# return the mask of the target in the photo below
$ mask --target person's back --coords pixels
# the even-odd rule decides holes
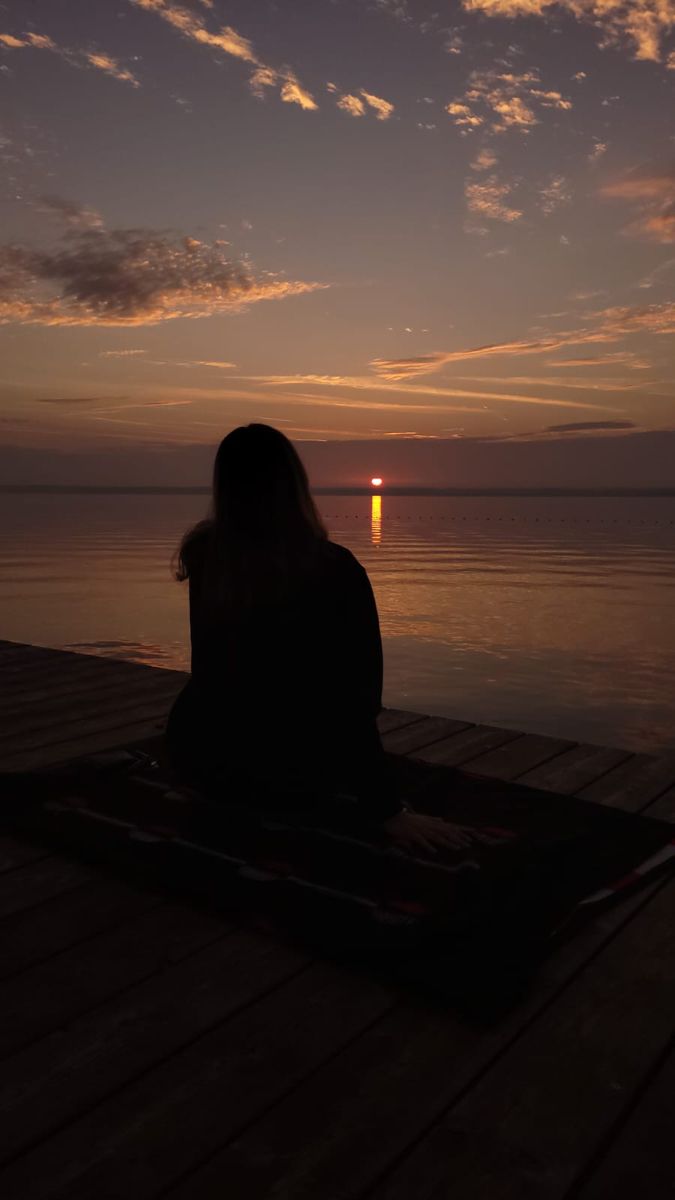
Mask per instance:
[[[270,426],[254,424],[233,430],[221,442],[214,465],[213,502],[210,518],[187,533],[181,546],[177,579],[189,580],[192,674],[172,709],[167,728],[168,748],[178,775],[218,802],[256,794],[260,783],[266,797],[312,796],[317,803],[345,788],[357,799],[363,818],[383,824],[389,836],[403,846],[457,845],[465,836],[437,818],[410,812],[402,803],[381,744],[376,719],[382,705],[382,648],[376,604],[367,574],[349,550],[330,541],[310,493],[306,472],[290,440]]]
[[[193,687],[201,708],[212,714],[222,738],[248,750],[264,730],[265,743],[294,754],[316,755],[318,751],[360,734],[373,723],[381,707],[382,655],[377,613],[367,574],[348,549],[326,540],[318,540],[281,596],[264,590],[243,609],[228,613],[211,610],[204,596],[208,541],[214,530],[205,527],[190,547],[190,601]]]

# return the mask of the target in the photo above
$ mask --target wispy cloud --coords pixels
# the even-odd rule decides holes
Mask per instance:
[[[543,353],[570,345],[616,342],[623,337],[638,333],[659,335],[675,333],[675,302],[658,305],[651,305],[640,308],[626,306],[609,308],[590,314],[592,325],[548,335],[532,340],[520,340],[397,359],[374,359],[370,365],[377,374],[388,380],[405,380],[436,372],[446,365],[459,361],[513,355],[519,356]]]
[[[546,427],[546,432],[561,433],[572,432],[576,433],[581,432],[631,430],[638,428],[636,424],[629,420],[611,420],[607,421],[599,421],[577,422],[552,425]]]
[[[226,256],[227,244],[219,241],[209,244],[190,237],[177,238],[161,232],[125,229],[108,231],[90,230],[72,231],[51,251],[15,244],[0,245],[0,323],[35,323],[47,325],[147,325],[181,317],[199,318],[242,308],[258,301],[301,294],[325,286],[318,283],[286,280],[264,272],[256,278],[249,267]]]
[[[81,230],[102,228],[104,223],[100,214],[94,209],[82,206],[56,195],[46,195],[39,198],[36,204],[37,211],[49,213],[65,224],[69,228]]]
[[[360,88],[358,94],[350,93],[341,94],[336,102],[338,108],[354,117],[363,117],[369,108],[373,110],[378,120],[388,120],[396,107],[390,102]],[[335,85],[329,83],[328,91],[337,92]]]
[[[509,205],[506,201],[513,189],[511,184],[507,182],[500,182],[496,176],[492,175],[480,181],[469,179],[465,185],[465,194],[468,211],[480,218],[511,223],[519,220],[523,215],[522,211]]]
[[[545,109],[570,110],[573,103],[557,91],[542,87],[539,71],[533,70],[517,73],[481,69],[471,72],[465,93],[446,105],[446,110],[463,132],[483,126],[490,129],[493,134],[503,134],[507,132],[529,133],[531,129],[540,123],[540,110]]]
[[[499,18],[538,17],[554,21],[558,10],[565,11],[579,21],[584,21],[596,27],[601,33],[601,46],[628,46],[637,60],[661,61],[663,57],[663,41],[675,26],[675,8],[670,0],[462,0],[465,10]]]
[[[99,355],[100,357],[109,358],[123,358],[143,355],[147,353],[147,351],[143,349],[119,349],[117,350],[111,350],[101,351]]]
[[[669,168],[651,171],[634,171],[603,186],[600,190],[601,197],[620,199],[634,204],[638,210],[638,216],[626,226],[624,232],[628,235],[643,237],[665,244],[675,243],[675,169]]]
[[[34,33],[25,33],[19,36],[8,34],[0,34],[0,44],[9,50],[30,49],[48,51],[58,55],[75,67],[97,69],[121,82],[127,83],[134,87],[140,87],[140,82],[131,71],[120,65],[116,59],[106,53],[99,51],[74,49],[58,45],[50,36]]]
[[[365,115],[366,107],[364,102],[358,95],[352,94],[342,94],[336,102],[338,108],[347,113],[353,117],[361,117]]]
[[[583,409],[597,411],[616,411],[615,406],[599,405],[570,400],[499,391],[484,391],[473,388],[425,385],[409,386],[396,381],[397,377],[393,376],[390,382],[370,376],[271,375],[250,377],[255,381],[274,386],[289,387],[316,386],[361,392],[391,392],[406,396],[469,399],[479,402],[478,407],[485,407],[484,401]],[[439,411],[438,405],[420,406],[418,401],[412,406],[398,402],[388,406],[413,411]],[[453,408],[454,411],[475,412],[475,405],[469,408]],[[350,404],[364,403],[356,400]],[[338,403],[332,400],[326,403]]]
[[[561,175],[553,175],[546,184],[540,188],[539,193],[541,211],[546,215],[551,215],[559,207],[570,202],[572,198],[572,191],[569,182]]]
[[[572,368],[602,366],[624,366],[639,370],[648,369],[652,366],[649,361],[630,352],[618,351],[602,355],[572,357],[560,360],[550,360],[545,364],[550,367],[563,368]]]
[[[297,105],[306,111],[314,111],[319,107],[310,92],[304,88],[291,68],[286,66],[275,68],[262,61],[257,54],[250,40],[227,24],[215,29],[209,29],[203,16],[169,0],[129,0],[137,7],[156,14],[169,24],[188,40],[235,58],[254,68],[249,80],[250,88],[257,97],[262,98],[267,88],[277,88],[282,101]]]
[[[378,120],[387,120],[392,114],[394,110],[394,105],[390,102],[361,88],[361,93],[367,104],[374,110]]]

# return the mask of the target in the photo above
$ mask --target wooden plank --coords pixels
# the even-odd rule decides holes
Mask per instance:
[[[186,673],[153,669],[152,677],[146,674],[130,677],[128,673],[107,673],[93,672],[83,680],[79,676],[76,682],[69,682],[62,677],[46,687],[39,685],[34,689],[29,689],[19,693],[10,689],[5,694],[5,698],[0,701],[0,719],[24,708],[41,708],[46,705],[74,699],[84,695],[95,696],[108,696],[114,693],[124,694],[125,689],[143,687],[150,678],[159,687],[163,686],[168,693],[172,691],[177,693],[189,677]]]
[[[634,895],[623,907],[602,914],[545,962],[529,995],[501,1023],[482,1029],[439,1007],[405,999],[295,1091],[231,1143],[223,1139],[223,1149],[167,1194],[167,1200],[221,1200],[222,1195],[246,1195],[247,1200],[265,1200],[274,1194],[300,1200],[360,1200],[405,1147],[413,1145],[478,1076],[522,1033],[584,965],[591,961],[647,900]],[[476,1189],[471,1200],[501,1196],[501,1192]],[[426,1195],[412,1186],[405,1199]],[[451,1187],[438,1191],[438,1197],[455,1196]]]
[[[71,740],[76,736],[83,739],[109,730],[113,732],[119,727],[134,721],[141,723],[152,721],[158,723],[165,722],[173,702],[161,694],[155,698],[150,697],[137,704],[133,699],[130,705],[117,704],[109,711],[99,712],[95,710],[91,715],[70,719],[70,714],[66,712],[67,720],[51,722],[38,731],[16,732],[14,738],[2,749],[9,749],[11,759],[23,752],[57,747]]]
[[[41,1200],[113,1200],[138,1200],[157,1195],[176,1177],[198,1164],[223,1142],[372,1024],[392,1002],[387,991],[373,982],[327,964],[315,964],[98,1104],[95,1108],[0,1171],[0,1190],[7,1196],[40,1196]]]
[[[652,800],[675,783],[675,753],[657,757],[644,754],[636,754],[624,763],[616,767],[601,778],[580,791],[582,798],[615,807],[619,806],[630,811],[640,811]]]
[[[59,742],[43,747],[31,746],[30,750],[9,754],[3,758],[2,766],[3,770],[29,770],[65,762],[74,757],[123,746],[157,736],[165,730],[165,713],[161,711],[151,719],[140,720],[136,723],[117,726],[98,732],[81,736],[65,742]],[[126,722],[128,715],[125,711],[122,715]]]
[[[440,717],[426,717],[420,721],[388,734],[383,738],[383,745],[387,751],[398,754],[406,754],[414,752],[431,743],[460,732],[470,727],[467,722],[456,721]]]
[[[521,1005],[499,1024],[483,1031],[438,1008],[403,1001],[288,1097],[166,1194],[167,1200],[221,1200],[222,1194],[245,1194],[248,1200],[265,1200],[273,1194],[299,1200],[357,1200],[366,1195],[404,1147],[409,1146],[518,1038],[522,1038],[534,1021],[573,983],[584,966],[601,975],[607,949],[637,911],[646,915],[649,900],[661,884],[661,880],[599,915],[543,964],[533,988]],[[479,1180],[470,1200],[502,1195],[498,1185],[482,1191]],[[455,1195],[451,1183],[432,1194],[442,1197]],[[411,1183],[406,1197],[429,1195]],[[546,1190],[534,1191],[531,1200],[541,1200]],[[665,819],[666,811],[658,808],[654,815]]]
[[[467,761],[465,766],[473,772],[503,780],[513,780],[538,765],[553,758],[572,747],[575,743],[562,739],[557,739],[539,735],[524,734],[496,748]]]
[[[145,889],[102,876],[51,898],[47,901],[0,920],[0,978],[8,977],[127,919],[158,905],[163,900],[160,895]]]
[[[239,931],[183,961],[164,970],[118,997],[4,1062],[0,1087],[0,1163],[73,1120],[111,1092],[233,1015],[236,1011],[289,979],[307,966],[306,954],[249,931]]]
[[[95,875],[94,871],[80,863],[52,855],[26,864],[0,876],[0,918],[44,902],[62,893],[92,880]]]
[[[86,692],[76,698],[70,696],[66,707],[62,697],[58,697],[50,704],[17,711],[4,721],[0,733],[0,748],[10,743],[16,751],[29,744],[44,745],[53,743],[57,734],[60,741],[65,731],[66,736],[74,730],[83,731],[94,721],[102,723],[111,715],[116,718],[152,705],[159,711],[168,711],[181,687],[167,688],[163,680],[150,679],[141,683],[128,683],[120,690],[110,695]]]
[[[572,794],[594,782],[618,765],[626,763],[633,757],[632,752],[588,744],[580,744],[549,761],[527,772],[519,778],[519,782],[531,787],[555,791],[562,794]]]
[[[226,936],[232,925],[217,915],[179,903],[166,903],[128,920],[90,940],[77,945],[6,980],[0,989],[0,1055],[10,1054],[133,984],[148,977],[167,964],[188,956],[209,943]]]
[[[49,848],[13,837],[9,835],[0,835],[0,874],[39,860],[48,857],[51,852]]]
[[[75,681],[94,676],[105,678],[120,677],[123,673],[130,679],[150,676],[155,671],[164,671],[162,668],[98,656],[72,655],[74,656],[42,662],[21,663],[17,662],[8,667],[2,667],[2,680],[3,688],[19,693],[42,683],[53,683],[59,680]]]
[[[645,816],[652,817],[675,823],[675,786],[673,786],[648,805],[643,811]]]
[[[28,750],[4,756],[2,762],[2,769],[14,771],[30,770],[66,762],[73,758],[119,747],[124,747],[135,742],[159,736],[164,730],[166,722],[163,716],[155,714],[154,718],[141,720],[112,728],[108,728],[52,745],[41,747],[32,747]]]
[[[377,721],[378,727],[382,735],[390,731],[413,723],[424,719],[424,714],[405,710],[401,710],[390,708],[384,708],[379,715]]]
[[[516,732],[495,727],[478,725],[470,727],[446,740],[439,741],[423,749],[417,756],[427,762],[440,765],[459,766],[483,755],[493,749],[510,743],[523,735]]]
[[[671,1039],[675,1006],[675,946],[671,937],[675,912],[675,881],[663,887],[599,958],[596,969],[582,973],[550,1009],[431,1130],[393,1172],[371,1194],[374,1200],[399,1200],[450,1195],[456,1200],[495,1195],[502,1200],[537,1198],[560,1200],[626,1108],[653,1063],[659,1059]]]
[[[625,1125],[617,1131],[606,1154],[578,1190],[574,1191],[575,1200],[633,1200],[637,1196],[643,1196],[648,1200],[671,1200],[675,1191],[675,1168],[672,1151],[673,1130],[675,1126],[674,1098],[675,1094],[675,1048],[673,1048],[662,1064]]]

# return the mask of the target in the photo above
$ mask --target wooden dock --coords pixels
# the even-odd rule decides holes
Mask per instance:
[[[599,916],[546,962],[528,998],[498,1025],[479,1031],[438,1008],[237,925],[234,920],[159,891],[130,884],[43,846],[0,833],[0,1194],[7,1200],[210,1200],[522,1200],[673,1200],[675,1161],[671,1146],[675,1114],[675,879],[659,879]],[[174,671],[6,642],[0,644],[1,768],[27,770],[156,735],[186,676]],[[380,720],[386,748],[479,772],[675,821],[675,754],[657,757],[387,709]]]

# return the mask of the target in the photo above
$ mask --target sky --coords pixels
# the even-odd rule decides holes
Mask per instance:
[[[542,485],[675,485],[675,0],[114,0],[18,0],[0,3],[0,468],[11,482],[200,482],[213,445],[234,426],[251,421],[274,423],[300,446],[318,483],[357,484],[376,473],[395,483]]]

